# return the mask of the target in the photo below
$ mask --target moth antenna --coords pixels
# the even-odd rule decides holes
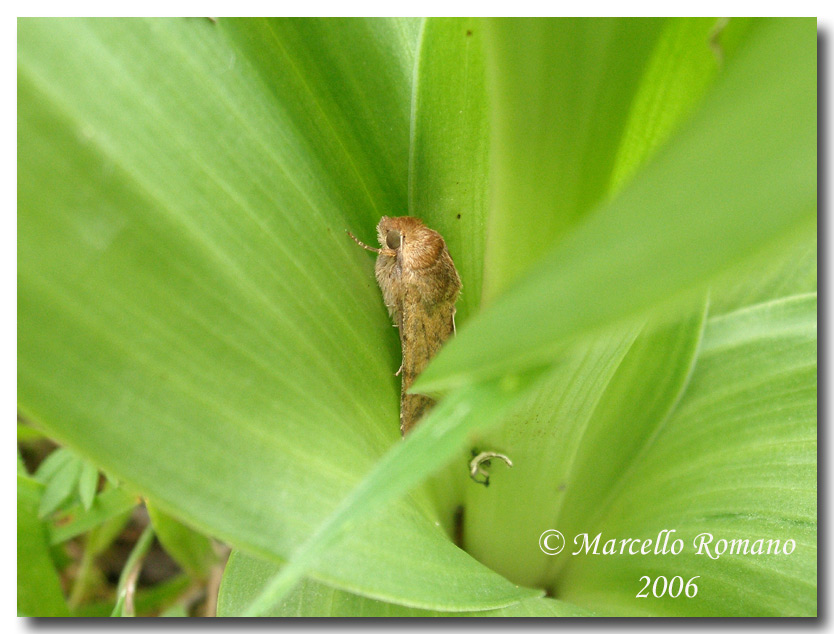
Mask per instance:
[[[349,236],[352,239],[361,247],[366,250],[379,254],[382,250],[378,248],[371,247],[367,245],[359,240],[348,230],[346,232]]]

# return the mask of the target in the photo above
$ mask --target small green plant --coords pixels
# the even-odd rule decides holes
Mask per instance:
[[[61,588],[57,575],[67,576],[66,540],[82,538],[93,555],[112,540],[114,524],[143,498],[151,519],[107,604],[107,613],[182,613],[182,597],[217,564],[208,536],[232,546],[219,591],[218,615],[807,616],[816,614],[816,26],[812,19],[523,19],[131,20],[21,19],[18,23],[18,390],[20,414],[61,446],[34,472],[18,467],[18,608],[25,615],[90,614],[86,591]],[[373,259],[346,236],[347,229],[368,243],[381,215],[416,215],[444,236],[463,282],[456,335],[413,386],[440,402],[405,441],[399,437],[399,344],[373,278]],[[153,532],[187,574],[125,611],[125,591]],[[467,465],[474,449],[507,454],[514,466],[492,465],[489,488],[471,482]],[[566,543],[560,554],[545,554],[545,533],[558,529]],[[695,546],[705,533],[725,550],[715,558]],[[779,540],[779,553],[756,553],[756,541]],[[657,552],[664,535],[682,550]],[[648,541],[651,551],[627,554]]]

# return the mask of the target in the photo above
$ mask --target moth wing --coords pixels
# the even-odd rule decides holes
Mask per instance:
[[[406,393],[416,379],[448,339],[454,332],[454,300],[437,303],[426,303],[422,294],[412,287],[406,290],[400,314],[400,335],[403,353],[401,408],[401,429],[404,435],[410,430],[430,408],[434,401],[426,396]]]

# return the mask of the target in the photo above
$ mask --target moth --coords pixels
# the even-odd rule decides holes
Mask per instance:
[[[443,238],[439,233],[425,226],[421,220],[413,217],[387,217],[383,216],[376,227],[380,248],[369,247],[348,232],[351,238],[364,249],[377,253],[375,275],[389,313],[398,329],[402,352],[402,364],[397,374],[401,374],[401,394],[400,427],[402,435],[408,434],[435,402],[426,396],[406,393],[416,378],[455,331],[455,305],[461,289],[461,281]]]

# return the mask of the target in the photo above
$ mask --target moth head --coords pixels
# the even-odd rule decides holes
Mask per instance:
[[[379,254],[386,257],[396,258],[401,267],[417,270],[434,265],[445,250],[445,244],[441,236],[436,232],[426,227],[420,219],[406,216],[396,217],[383,216],[377,226],[378,241],[381,247]]]
[[[423,226],[421,221],[417,219],[408,217],[390,217],[384,216],[380,221],[377,228],[379,243],[384,251],[388,251],[387,255],[391,255],[402,247],[404,243],[407,243],[417,229]]]

